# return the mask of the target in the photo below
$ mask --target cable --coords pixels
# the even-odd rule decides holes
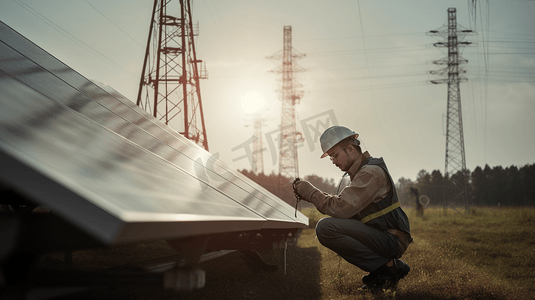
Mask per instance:
[[[488,49],[489,48],[485,47],[485,39],[483,35],[482,35],[483,53],[484,62],[485,66],[485,70],[489,69],[488,68]],[[481,6],[480,4],[479,11],[480,17],[480,21],[482,29],[483,31],[483,20],[481,10]],[[477,7],[475,13],[477,17]],[[487,31],[488,33],[488,28]]]
[[[421,64],[413,64],[395,65],[377,66],[371,68],[377,69],[384,68],[403,67],[423,66],[427,65],[424,63],[419,63]],[[321,70],[336,71],[344,71],[357,70],[366,69],[366,67],[361,67],[357,68],[347,68],[329,69],[323,69]]]
[[[425,86],[430,84],[426,81],[416,81],[414,82],[408,82],[389,84],[377,85],[373,85],[373,89],[379,90],[383,89],[400,88],[415,86]],[[350,86],[352,87],[344,88],[317,88],[310,90],[313,91],[329,91],[346,92],[363,91],[370,90],[372,87],[368,86]]]
[[[391,36],[395,36],[414,35],[418,36],[426,33],[422,32],[415,32],[413,33],[408,33],[388,34],[370,35],[366,36],[362,35],[363,36],[351,36],[347,37],[329,38],[322,38],[312,39],[296,40],[300,42],[304,41],[323,40],[330,40],[349,39],[354,39],[366,37],[372,37]]]
[[[127,72],[136,77],[137,75],[124,68],[103,54],[84,42],[68,32],[60,26],[54,22],[44,16],[38,12],[30,6],[20,0],[13,0],[13,1],[32,14],[46,23],[60,33],[72,41],[76,43],[77,42],[86,48],[89,49],[100,56],[121,69]]]
[[[96,11],[111,23],[125,34],[132,40],[143,48],[144,48],[144,45],[141,44],[130,35],[118,25],[101,12],[96,7],[86,0],[83,0],[89,5]]]
[[[212,13],[205,0],[203,0],[203,2],[218,32],[220,37],[222,37],[223,42],[229,53],[230,52],[234,57],[236,61],[236,56],[235,52],[231,51],[226,39],[226,35],[221,32],[221,26],[218,26],[216,21],[212,14]],[[219,11],[215,2],[212,2],[212,3],[215,8],[215,10],[220,20],[222,20],[221,15],[220,17]]]
[[[367,52],[366,48],[365,37],[363,29],[362,17],[361,15],[360,2],[361,1],[357,0],[357,4],[359,13],[359,18],[361,31],[363,44],[365,57],[368,70],[368,76],[370,76],[369,64]],[[377,114],[377,111],[375,107],[376,106],[375,102],[373,89],[371,83],[371,78],[369,78],[370,87],[371,91],[373,105],[376,112]]]
[[[394,51],[398,52],[402,51],[429,50],[435,50],[431,48],[427,49],[428,48],[419,49],[409,49],[401,50],[399,49],[409,48],[413,48],[423,46],[427,45],[426,44],[422,44],[420,45],[410,46],[396,47],[382,48],[370,49],[356,50],[358,49],[350,50],[329,51],[313,52],[307,52],[307,57],[308,55],[327,54],[336,54],[340,53],[345,54],[352,54],[361,52],[366,53],[367,51],[382,52],[387,52]]]
[[[405,74],[394,74],[388,75],[372,76],[360,77],[348,78],[343,80],[325,81],[321,81],[325,83],[336,82],[341,82],[357,80],[365,79],[369,79],[374,78],[372,79],[387,78],[407,77],[418,76],[424,76],[429,75],[429,74],[425,72],[423,73],[419,73],[413,74],[409,73]]]

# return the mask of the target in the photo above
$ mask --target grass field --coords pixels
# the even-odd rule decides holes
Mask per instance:
[[[423,217],[416,217],[415,210],[405,209],[410,219],[414,241],[401,259],[411,265],[411,272],[399,283],[396,291],[386,291],[380,296],[374,296],[359,289],[362,285],[361,278],[365,272],[347,263],[333,252],[320,245],[315,238],[313,227],[322,216],[317,211],[309,209],[303,212],[311,219],[311,228],[303,231],[297,244],[288,248],[288,274],[284,275],[282,270],[273,273],[255,272],[246,266],[235,253],[202,264],[207,274],[207,283],[204,289],[186,293],[143,287],[104,288],[66,297],[65,299],[278,299],[507,299],[535,299],[535,208],[473,208],[470,215],[456,213],[452,210],[445,215],[443,209],[427,208]],[[75,266],[86,269],[101,267],[138,259],[142,260],[155,253],[166,254],[170,251],[164,241],[110,250],[74,252],[73,259]],[[267,250],[260,252],[267,262],[281,265],[280,252]],[[44,257],[42,263],[46,265],[62,264],[62,256],[57,254]]]
[[[405,209],[411,221],[411,229],[414,240],[402,259],[411,265],[412,270],[406,278],[400,281],[398,288],[393,295],[390,290],[385,293],[384,298],[407,299],[535,299],[535,210],[531,208],[473,208],[470,215],[460,214],[452,210],[444,214],[444,210],[430,208],[425,210],[424,217],[416,217],[415,210]],[[322,252],[322,265],[326,267],[322,278],[332,278],[322,288],[322,299],[368,299],[372,296],[355,296],[360,293],[356,288],[364,272],[339,259],[334,253],[320,247],[318,251]],[[310,237],[303,236],[299,243],[304,247],[314,247],[317,243]],[[307,212],[313,221],[321,217],[316,211]]]
[[[499,282],[503,289],[513,294],[517,292],[521,295],[535,295],[535,209],[525,207],[523,208],[472,208],[470,215],[460,215],[450,210],[445,217],[442,209],[428,210],[424,218],[412,217],[413,231],[418,238],[425,240],[437,247],[445,257],[467,263],[478,272],[489,274],[493,281]]]

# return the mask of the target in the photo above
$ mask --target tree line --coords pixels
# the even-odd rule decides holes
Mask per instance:
[[[396,184],[396,189],[402,205],[411,206],[416,205],[414,193],[410,189],[417,189],[419,194],[429,197],[431,206],[444,206],[444,200],[451,201],[462,191],[452,188],[448,188],[448,184],[462,182],[465,176],[467,184],[466,189],[468,205],[473,206],[522,206],[535,205],[535,164],[528,165],[521,167],[512,166],[505,168],[498,166],[492,168],[487,165],[483,168],[478,166],[471,172],[467,169],[465,174],[459,173],[453,174],[446,186],[444,177],[439,170],[434,170],[430,173],[422,169],[417,175],[416,181],[401,177]],[[273,173],[269,175],[263,174],[255,174],[251,171],[245,169],[240,172],[292,206],[296,205],[296,199],[292,188],[293,178],[284,177]],[[321,190],[331,194],[335,194],[340,181],[322,178],[316,175],[310,175],[303,178]],[[312,207],[308,202],[301,201],[298,208]]]
[[[466,189],[468,204],[470,206],[520,206],[535,205],[535,164],[527,165],[520,167],[512,166],[504,168],[500,166],[491,167],[487,165],[483,168],[478,166],[471,173],[468,169],[464,174],[467,184]],[[396,186],[400,200],[405,205],[415,205],[415,197],[410,188],[416,188],[420,195],[427,195],[430,199],[430,205],[437,206],[444,206],[444,199],[452,199],[462,191],[446,188],[449,186],[444,184],[444,177],[439,170],[435,170],[430,173],[425,170],[421,170],[418,174],[415,182],[405,178],[400,178]],[[459,172],[451,177],[450,182],[459,183],[463,180],[463,174]]]

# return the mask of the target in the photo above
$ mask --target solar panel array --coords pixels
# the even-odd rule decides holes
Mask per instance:
[[[199,235],[267,229],[307,228],[308,220],[301,212],[295,218],[294,208],[235,170],[226,165],[205,150],[156,119],[108,86],[90,81],[0,21],[0,179],[10,184],[34,202],[50,209],[73,225],[106,245],[161,239],[171,239]]]

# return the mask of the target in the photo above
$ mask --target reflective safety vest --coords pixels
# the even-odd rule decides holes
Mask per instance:
[[[394,183],[382,158],[370,158],[365,161],[363,165],[375,165],[381,167],[385,172],[387,174],[392,186],[391,190],[388,193],[387,197],[376,203],[372,203],[354,216],[352,218],[356,219],[368,225],[376,228],[382,231],[385,231],[389,229],[394,229],[402,231],[410,235],[409,219],[401,208]]]

